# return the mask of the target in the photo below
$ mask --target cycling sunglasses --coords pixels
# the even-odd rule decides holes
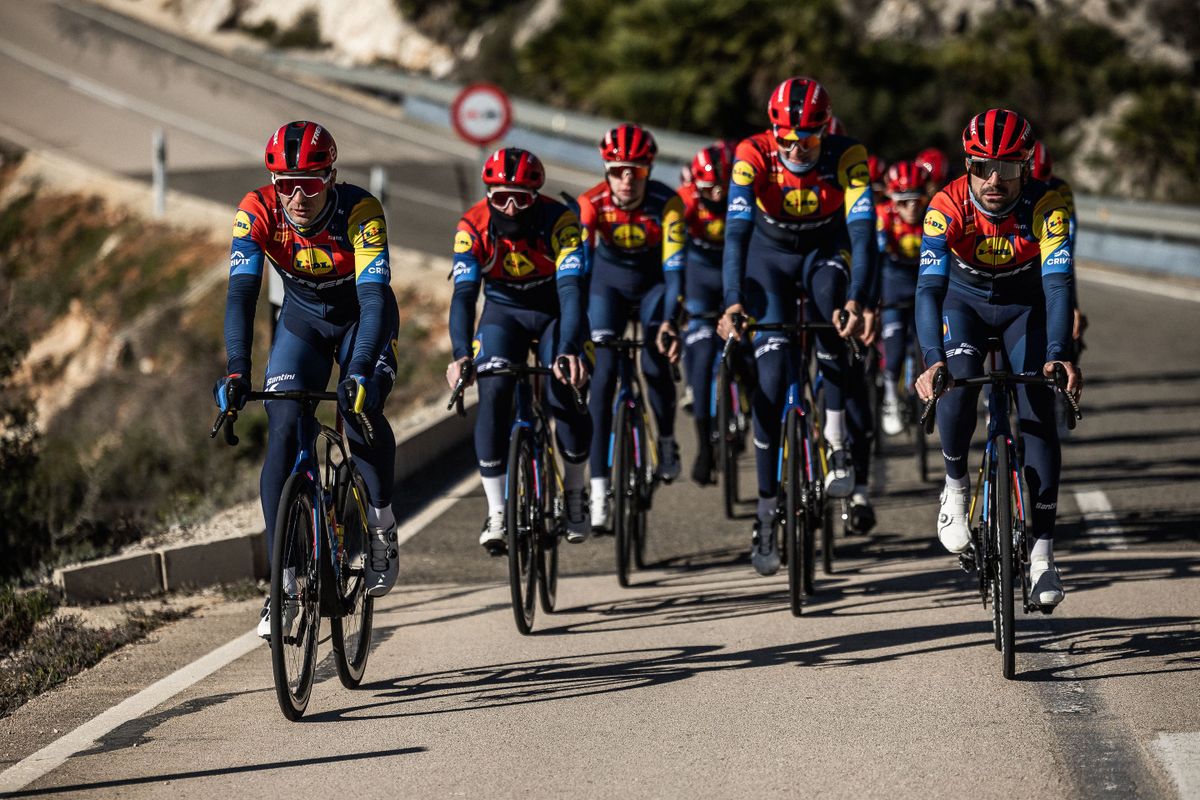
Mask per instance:
[[[306,197],[315,197],[329,185],[331,174],[327,173],[323,176],[306,175],[300,176],[292,176],[276,174],[272,174],[272,181],[279,195],[286,198],[291,198],[298,189]]]
[[[497,208],[503,209],[511,202],[516,210],[524,210],[530,207],[534,202],[536,194],[529,190],[518,188],[493,187],[488,189],[487,196],[490,203]]]
[[[816,147],[820,144],[824,132],[824,128],[808,131],[797,129],[782,128],[774,125],[774,137],[780,150],[789,153],[798,148],[803,151],[807,151]]]
[[[648,177],[650,173],[650,167],[646,165],[636,164],[616,164],[606,168],[606,174],[611,177],[618,179],[622,179],[626,177],[627,172],[633,179],[644,179]]]
[[[966,161],[968,172],[975,177],[986,180],[993,172],[997,174],[1001,180],[1012,180],[1020,177],[1027,162],[969,157]]]

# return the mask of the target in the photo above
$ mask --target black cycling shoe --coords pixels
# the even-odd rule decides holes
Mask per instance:
[[[868,534],[875,526],[877,522],[875,512],[867,499],[863,498],[862,502],[852,501],[847,522],[847,528],[857,534]]]
[[[691,478],[698,486],[710,485],[714,483],[714,453],[712,444],[705,440],[699,443],[698,451],[691,470]]]

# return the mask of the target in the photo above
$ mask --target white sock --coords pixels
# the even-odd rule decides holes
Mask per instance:
[[[367,510],[368,522],[368,527],[386,531],[394,525],[395,521],[392,509],[390,504],[378,509],[374,505],[369,505]]]
[[[1039,559],[1043,558],[1048,560],[1052,567],[1054,563],[1053,554],[1053,542],[1052,538],[1036,538],[1030,551],[1030,560]]]
[[[593,477],[591,480],[591,490],[590,497],[594,500],[603,500],[606,496],[609,490],[610,482],[610,478],[600,477]]]
[[[827,410],[826,415],[824,433],[825,438],[833,450],[841,449],[845,446],[846,432],[845,410]]]
[[[897,384],[895,379],[885,375],[883,380],[884,396],[884,402],[890,404],[897,402]]]
[[[505,493],[504,495],[505,476],[494,476],[492,477],[482,477],[482,483],[487,499],[489,515],[499,512],[504,512],[505,508]]]
[[[777,504],[777,498],[773,497],[767,498],[758,498],[757,511],[758,518],[764,523],[768,523],[773,520]]]
[[[970,486],[970,482],[968,477],[964,475],[962,478],[955,479],[947,475],[945,484],[947,488],[965,491],[969,490]]]
[[[581,490],[585,484],[587,461],[576,463],[564,461],[564,487],[566,491]]]

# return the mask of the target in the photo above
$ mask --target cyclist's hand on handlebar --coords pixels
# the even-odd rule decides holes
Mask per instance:
[[[741,332],[740,325],[735,324],[733,317],[734,314],[745,316],[745,312],[744,307],[740,304],[734,304],[727,308],[718,323],[717,331],[719,336],[723,339],[727,339],[731,336],[736,340],[741,340]]]
[[[833,324],[836,332],[841,338],[850,338],[858,333],[862,322],[862,314],[857,301],[849,300],[845,304],[842,310],[846,312],[844,323],[841,314],[834,314]]]
[[[864,309],[862,317],[863,323],[862,331],[859,337],[864,346],[870,346],[875,342],[879,332],[878,326],[879,316],[876,310],[872,308]]]
[[[656,336],[656,346],[660,353],[664,354],[672,364],[677,363],[680,357],[681,349],[680,338],[672,322],[667,321],[660,324]]]
[[[588,375],[582,359],[577,355],[562,354],[556,358],[553,367],[554,376],[561,382],[580,389],[587,381]]]
[[[939,369],[945,366],[945,361],[939,361],[931,366],[920,375],[915,381],[914,386],[919,398],[923,401],[927,401],[933,398],[934,392],[934,378]],[[943,388],[943,392],[949,390],[953,385],[953,380],[947,372],[947,377],[946,384]]]
[[[463,357],[450,363],[447,368],[446,373],[447,386],[453,390],[456,386],[460,378],[464,376],[464,368],[471,359],[468,357]],[[473,384],[475,376],[474,370],[468,369],[465,374],[465,386],[469,386]]]
[[[377,410],[379,402],[379,393],[374,383],[364,376],[357,374],[351,374],[339,383],[337,392],[339,405],[344,415],[355,414],[365,414]]]
[[[237,411],[241,410],[246,405],[246,398],[252,387],[249,379],[240,373],[233,373],[219,379],[214,386],[214,399],[218,407],[222,412]]]
[[[1066,372],[1068,381],[1066,389],[1078,403],[1083,387],[1083,381],[1082,374],[1079,368],[1070,362],[1062,361],[1052,361],[1046,363],[1043,368],[1043,374],[1048,377],[1053,377],[1054,373],[1054,368],[1056,364],[1061,364]]]

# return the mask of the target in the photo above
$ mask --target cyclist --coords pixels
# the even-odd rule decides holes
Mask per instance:
[[[1069,236],[1072,252],[1074,255],[1077,227],[1077,218],[1073,190],[1066,180],[1053,174],[1053,162],[1043,142],[1038,141],[1034,148],[1031,171],[1032,177],[1045,183],[1062,197],[1069,215]],[[1086,319],[1080,310],[1078,299],[1077,284],[1072,282],[1072,334],[1071,351],[1073,355],[1071,360],[1077,363],[1082,350],[1082,335],[1086,325]]]
[[[1029,122],[1011,110],[992,109],[973,117],[962,134],[968,174],[955,180],[934,197],[924,218],[916,308],[918,334],[928,369],[918,378],[917,391],[924,400],[933,395],[933,375],[943,365],[955,379],[982,375],[989,337],[998,337],[1014,371],[1051,373],[1061,363],[1069,376],[1068,390],[1078,395],[1083,381],[1075,365],[1065,358],[1069,341],[1072,268],[1067,209],[1062,197],[1040,181],[1030,180],[1033,135]],[[1050,387],[1023,385],[1017,387],[1018,410],[1024,442],[1025,470],[1033,545],[1030,554],[1031,600],[1049,607],[1063,600],[1063,588],[1053,561],[1052,546],[1061,460]],[[938,404],[937,417],[947,473],[937,524],[939,539],[950,552],[959,553],[969,546],[968,514],[969,478],[965,459],[976,423],[977,388],[952,392]]]
[[[882,314],[882,338],[884,350],[883,394],[881,428],[886,435],[896,435],[903,430],[897,386],[911,338],[915,334],[912,308],[896,307],[912,303],[915,295],[922,237],[922,222],[928,202],[929,173],[915,161],[899,161],[889,168],[886,178],[888,204],[880,209],[878,225],[881,252],[884,258],[881,273],[882,301],[885,307]]]
[[[868,160],[868,173],[878,216],[881,206],[887,204],[886,176],[889,166],[883,159],[875,155],[869,155]]]
[[[578,197],[591,283],[587,308],[594,343],[620,337],[636,308],[647,340],[641,361],[649,403],[658,427],[659,478],[669,483],[680,475],[679,449],[674,437],[676,393],[669,366],[679,359],[680,347],[675,323],[682,287],[685,236],[683,202],[671,188],[648,177],[658,148],[651,133],[637,124],[624,123],[607,132],[599,147],[605,167],[605,179]],[[593,528],[610,528],[608,455],[617,375],[617,354],[608,348],[597,348],[589,404],[592,419],[591,482]]]
[[[586,411],[577,408],[568,384],[581,387],[587,376],[579,355],[583,333],[583,259],[580,227],[576,214],[563,204],[540,194],[545,178],[544,166],[534,154],[517,147],[497,149],[481,168],[488,196],[471,207],[458,223],[453,244],[453,294],[448,321],[454,356],[445,376],[452,389],[462,375],[472,382],[473,372],[465,369],[471,360],[480,375],[513,363],[524,364],[531,349],[536,346],[542,363],[552,366],[557,379],[546,386],[548,404],[556,422],[556,436],[563,458],[568,542],[585,542],[591,531],[585,488],[585,463],[591,439],[591,426]],[[505,553],[505,476],[515,377],[490,377],[479,382],[479,409],[475,430],[475,446],[488,509],[479,542],[494,555]],[[475,331],[475,307],[482,285],[486,302]]]
[[[720,327],[721,335],[741,338],[730,315],[744,313],[764,324],[793,321],[801,286],[814,317],[834,323],[837,332],[821,331],[817,336],[816,357],[825,382],[826,414],[824,432],[830,451],[826,490],[830,497],[848,497],[859,486],[846,444],[852,435],[863,461],[868,454],[867,433],[856,418],[847,425],[846,397],[848,365],[845,343],[840,340],[857,334],[872,278],[875,217],[865,149],[858,141],[826,132],[831,116],[828,93],[817,81],[799,76],[780,83],[767,104],[772,127],[741,142],[737,147],[731,182],[723,266],[724,315]],[[758,384],[753,403],[759,499],[753,530],[752,562],[760,575],[777,571],[780,558],[771,523],[776,505],[780,420],[787,389],[788,338],[777,332],[755,337]],[[845,325],[840,325],[837,311],[849,312]]]
[[[272,181],[244,195],[235,216],[225,322],[227,373],[214,387],[215,400],[222,411],[243,408],[250,388],[253,321],[266,261],[283,277],[285,296],[265,374],[265,391],[324,390],[336,359],[340,367],[338,392],[351,454],[366,483],[371,500],[367,510],[371,544],[366,566],[369,594],[384,596],[396,582],[398,567],[394,519],[390,503],[394,474],[396,439],[381,409],[395,378],[399,311],[391,287],[385,215],[378,200],[359,186],[336,182],[336,143],[328,130],[313,121],[296,121],[281,126],[267,142],[264,159]],[[267,401],[268,432],[266,455],[259,480],[269,554],[281,492],[297,456],[296,430],[300,409],[295,401]],[[270,610],[265,604],[258,627],[259,636],[270,636]],[[368,446],[355,411],[364,413],[374,431]]]
[[[696,315],[717,313],[722,310],[721,261],[723,248],[728,184],[733,155],[733,142],[717,142],[695,154],[689,169],[691,182],[681,187],[678,193],[683,202],[686,231],[685,306],[691,317],[684,337],[685,365],[693,399],[693,413],[697,434],[698,450],[691,472],[692,481],[702,485],[713,483],[712,398],[714,371],[719,347],[715,319],[699,319]]]

